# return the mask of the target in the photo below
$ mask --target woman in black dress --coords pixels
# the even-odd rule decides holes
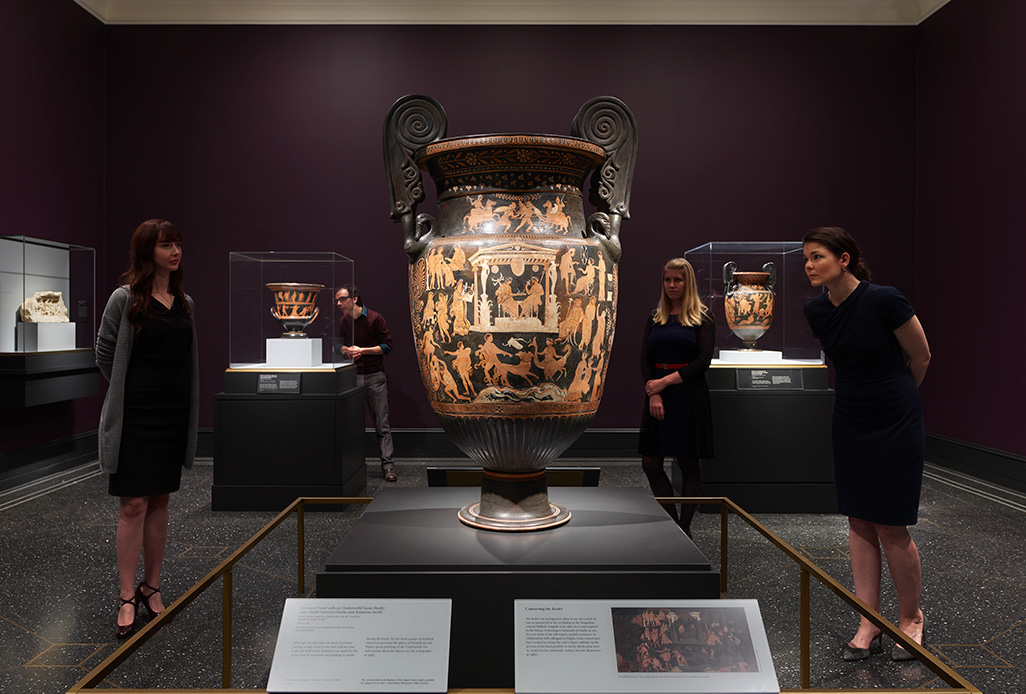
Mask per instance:
[[[871,607],[879,611],[883,551],[897,591],[900,629],[921,644],[926,620],[920,608],[921,568],[918,550],[906,527],[917,523],[925,442],[919,386],[930,362],[930,350],[922,327],[909,301],[894,288],[871,284],[856,241],[840,227],[824,227],[811,230],[803,239],[804,267],[812,285],[826,287],[828,291],[806,303],[805,316],[835,370],[835,406],[833,422],[833,455],[839,511],[849,517],[849,548],[856,595]],[[844,660],[860,660],[882,651],[881,630],[863,617],[856,635],[845,645]],[[896,644],[890,656],[896,660],[912,659],[912,655]]]
[[[697,496],[701,481],[699,459],[713,457],[713,441],[709,395],[705,374],[710,365],[715,342],[715,325],[710,311],[701,303],[692,266],[683,257],[669,260],[663,269],[661,298],[656,309],[647,320],[643,337],[641,367],[646,395],[639,438],[639,447],[643,468],[655,497],[674,496],[674,491],[663,467],[666,455],[674,458],[683,475],[682,496]],[[683,504],[679,518],[674,504],[664,504],[667,511],[689,536],[695,505]]]
[[[155,616],[165,609],[160,594],[161,570],[167,535],[169,494],[179,489],[182,467],[191,467],[195,453],[198,403],[198,370],[192,299],[183,291],[181,267],[182,248],[180,232],[168,221],[155,219],[142,223],[131,238],[130,267],[121,277],[122,285],[111,295],[103,315],[96,343],[97,364],[110,383],[101,414],[99,440],[101,468],[110,474],[108,492],[120,498],[120,512],[116,540],[120,586],[120,602],[116,634],[120,639],[132,634],[140,605]],[[144,571],[142,583],[135,584],[141,551]]]

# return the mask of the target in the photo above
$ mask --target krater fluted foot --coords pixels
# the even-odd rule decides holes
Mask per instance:
[[[463,506],[458,513],[459,519],[467,525],[481,529],[507,531],[529,531],[546,529],[563,525],[571,519],[571,513],[566,508],[550,502],[547,493],[547,484],[544,470],[528,473],[504,473],[485,469],[483,474],[480,500]]]

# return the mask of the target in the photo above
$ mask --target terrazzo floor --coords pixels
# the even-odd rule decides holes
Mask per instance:
[[[0,693],[63,693],[119,647],[113,635],[116,612],[115,533],[118,505],[106,493],[106,479],[94,463],[0,494]],[[919,524],[913,532],[923,558],[924,584],[923,607],[928,616],[927,647],[985,694],[1026,693],[1026,496],[927,464]],[[264,688],[269,671],[282,603],[297,594],[295,524],[290,519],[245,557],[234,572],[234,611],[233,688]],[[168,603],[192,586],[277,514],[269,512],[211,512],[209,500],[213,474],[212,461],[202,460],[184,476],[182,490],[173,496],[162,592]],[[102,682],[103,688],[220,688],[220,586],[217,582]],[[729,526],[729,598],[758,598],[782,689],[799,687],[798,630],[798,570],[792,562],[736,517]],[[918,663],[895,663],[880,655],[857,664],[841,662],[839,653],[858,621],[841,600],[812,581],[812,686],[822,688],[943,688],[947,685]],[[845,524],[837,515],[761,514],[759,520],[841,582],[850,586]],[[363,506],[352,506],[342,512],[306,513],[306,594],[312,594],[318,568],[363,511]],[[647,486],[637,460],[569,461],[559,465],[602,465],[602,486]],[[700,514],[694,523],[695,542],[717,567],[719,560],[719,515]],[[468,461],[403,461],[398,486],[426,486],[426,465],[464,464]],[[883,615],[897,621],[894,589],[885,579]],[[368,467],[368,497],[384,486],[374,460]]]

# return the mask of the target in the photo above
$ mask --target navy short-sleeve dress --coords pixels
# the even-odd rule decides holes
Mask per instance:
[[[912,525],[917,522],[923,469],[925,438],[920,395],[894,332],[916,314],[909,302],[897,289],[863,282],[836,308],[825,293],[805,304],[805,314],[815,336],[820,339],[824,352],[835,368],[835,405],[832,431],[834,467],[839,508],[841,514],[885,525]]]

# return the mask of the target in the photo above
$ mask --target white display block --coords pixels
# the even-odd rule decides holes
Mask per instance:
[[[352,692],[441,693],[447,691],[452,599],[395,599],[293,598],[286,600],[267,686],[267,692]]]
[[[722,350],[721,348],[718,358],[721,362],[733,364],[773,364],[782,362],[784,354],[780,351],[770,350],[756,350],[752,351],[732,350]]]
[[[322,338],[267,338],[266,343],[266,363],[268,367],[289,368],[320,367],[323,363],[322,356]]]
[[[17,351],[34,352],[41,352],[74,350],[76,339],[76,324],[68,322],[62,323],[35,323],[17,322],[16,327],[16,347]]]
[[[519,694],[607,694],[732,693],[779,694],[779,688],[757,601],[753,600],[650,600],[515,600],[515,691]]]

